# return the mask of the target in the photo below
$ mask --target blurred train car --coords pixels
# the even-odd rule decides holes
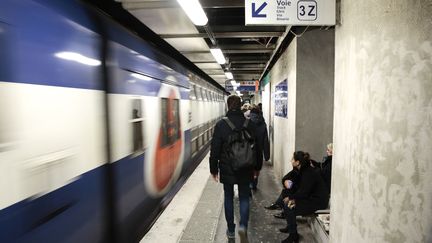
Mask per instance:
[[[208,148],[214,124],[224,113],[224,92],[221,87],[211,84],[100,12],[77,0],[1,0],[0,21],[0,242],[137,242],[148,229],[196,167]]]

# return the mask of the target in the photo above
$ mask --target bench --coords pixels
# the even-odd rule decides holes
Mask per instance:
[[[329,237],[328,226],[325,225],[324,220],[318,218],[325,218],[325,216],[330,214],[330,209],[325,209],[327,210],[318,210],[313,214],[301,216],[306,219],[314,235],[315,239],[316,242],[323,243],[328,243],[329,241]]]

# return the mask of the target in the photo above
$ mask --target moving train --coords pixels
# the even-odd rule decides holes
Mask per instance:
[[[0,242],[138,242],[207,152],[215,122],[223,116],[225,91],[218,85],[182,64],[89,4],[76,0],[1,0],[0,17]]]

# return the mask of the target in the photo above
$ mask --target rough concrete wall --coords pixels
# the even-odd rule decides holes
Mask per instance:
[[[290,161],[294,151],[295,141],[295,122],[296,82],[296,62],[297,42],[294,38],[290,45],[271,70],[271,80],[270,78],[272,99],[271,116],[273,116],[274,126],[274,140],[273,145],[274,171],[277,178],[281,178],[286,173],[292,169]],[[275,116],[274,103],[275,86],[284,79],[288,79],[288,118],[283,118]]]
[[[365,1],[341,1],[341,25],[336,28],[336,39],[334,134],[334,148],[331,207],[331,225],[330,232],[331,242],[432,242],[432,89],[432,0],[409,1],[403,0],[369,0]]]
[[[262,93],[262,101],[263,115],[265,120],[267,124],[267,126],[269,125],[270,117],[270,86],[268,83],[264,88],[263,92]]]
[[[295,149],[298,150],[308,151],[313,159],[320,161],[326,154],[326,145],[332,141],[333,137],[333,115],[334,93],[334,29],[328,30],[320,30],[316,29],[305,33],[297,39],[297,78],[296,123],[296,140]]]

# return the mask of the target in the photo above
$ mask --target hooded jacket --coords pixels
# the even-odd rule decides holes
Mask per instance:
[[[252,112],[251,111],[250,116],[251,121],[255,124],[256,128],[255,133],[256,138],[257,154],[257,170],[261,170],[263,162],[263,157],[265,161],[268,161],[270,157],[270,146],[267,129],[267,126],[262,115],[258,113]]]
[[[234,171],[231,166],[231,161],[225,161],[221,160],[223,144],[227,142],[229,136],[233,131],[225,121],[221,120],[216,123],[211,143],[210,158],[209,162],[210,164],[210,173],[214,175],[219,173],[220,177],[220,182],[223,183],[231,184],[248,183],[252,181],[253,175],[253,171],[258,169],[258,167],[245,169],[240,171]],[[226,115],[231,122],[238,128],[242,127],[246,119],[243,114],[240,110],[229,110]],[[253,138],[255,139],[255,126],[253,122],[249,122],[247,129]]]
[[[317,210],[327,208],[329,199],[328,191],[324,181],[318,172],[308,165],[301,167],[299,174],[298,188],[295,193],[289,195],[285,195],[292,199],[296,200],[296,211],[297,215],[304,215],[308,214],[313,213]]]

